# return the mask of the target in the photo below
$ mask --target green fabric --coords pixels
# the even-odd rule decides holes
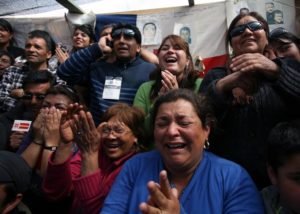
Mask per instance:
[[[151,136],[153,131],[151,127],[151,117],[150,117],[153,104],[150,99],[150,95],[151,89],[155,82],[156,81],[150,81],[143,83],[139,88],[134,99],[133,106],[139,107],[143,109],[146,115],[145,122],[145,130],[148,136]],[[194,92],[198,93],[202,80],[202,78],[197,78],[195,82]]]
[[[143,83],[139,88],[134,99],[133,106],[136,106],[141,108],[145,111],[146,115],[148,115],[152,107],[152,103],[153,104],[150,99],[150,95],[151,89],[155,82],[156,81],[150,81]],[[201,78],[197,78],[195,84],[194,92],[198,93],[200,85],[202,81],[202,79]]]

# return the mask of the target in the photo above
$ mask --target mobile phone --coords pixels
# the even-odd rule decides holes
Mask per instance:
[[[67,46],[61,43],[58,43],[57,46],[65,53],[69,52],[68,51],[68,50]]]
[[[106,45],[112,48],[113,46],[113,40],[106,40]]]

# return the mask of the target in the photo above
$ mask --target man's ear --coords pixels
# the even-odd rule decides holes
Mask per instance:
[[[139,43],[137,46],[137,53],[141,53],[141,45]]]
[[[47,59],[49,60],[52,56],[52,52],[49,50],[47,53]]]
[[[2,214],[7,214],[13,210],[13,209],[17,207],[20,202],[22,201],[23,195],[20,193],[18,193],[15,199],[11,202],[5,205],[4,210],[3,208]]]
[[[267,165],[267,172],[270,180],[273,185],[276,185],[277,183],[277,175],[273,168],[268,164]]]

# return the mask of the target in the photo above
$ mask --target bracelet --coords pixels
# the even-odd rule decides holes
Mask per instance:
[[[56,151],[57,147],[58,146],[45,146],[45,144],[43,148],[50,151]]]

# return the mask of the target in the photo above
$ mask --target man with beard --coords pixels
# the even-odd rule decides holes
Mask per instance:
[[[149,75],[156,67],[154,64],[148,63],[140,58],[141,44],[141,34],[137,27],[129,24],[119,23],[112,30],[112,34],[101,37],[98,43],[92,45],[75,53],[58,68],[57,73],[60,78],[66,81],[71,85],[82,84],[86,81],[89,81],[90,91],[90,103],[89,107],[97,126],[99,124],[102,113],[108,109],[112,105],[117,102],[123,102],[131,105],[135,96],[137,90],[141,84],[149,79]],[[116,55],[116,60],[112,63],[101,61],[96,62],[96,60],[102,57],[104,53],[110,53],[112,52]]]

